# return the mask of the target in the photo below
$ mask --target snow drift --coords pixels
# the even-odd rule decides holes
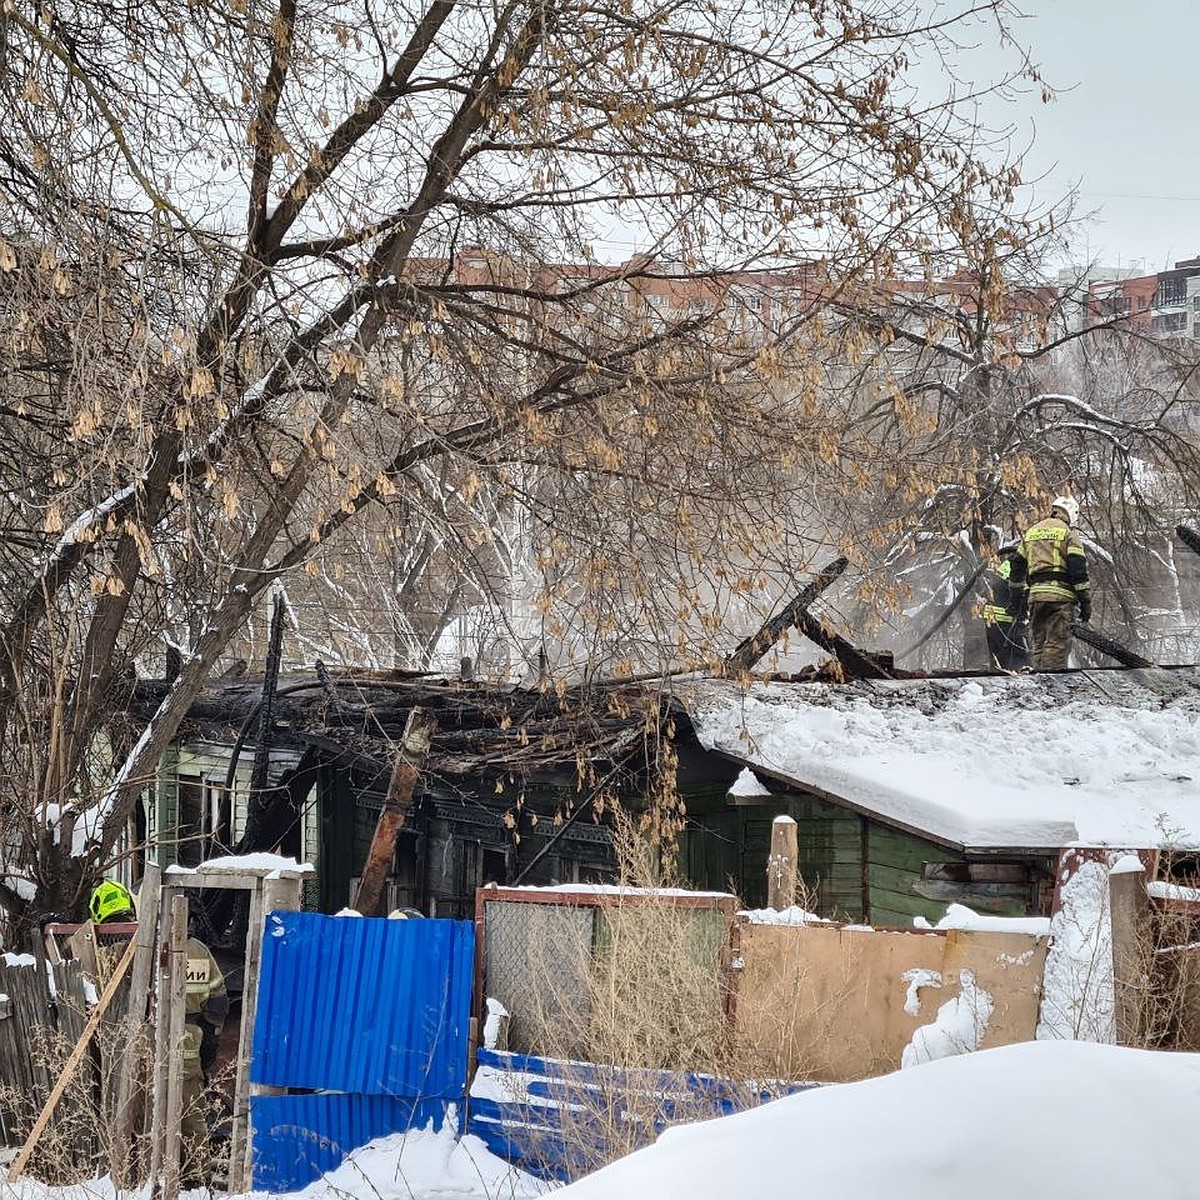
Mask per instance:
[[[815,1090],[726,1118],[667,1130],[658,1142],[555,1194],[565,1200],[754,1200],[767,1196],[824,1196],[858,1200],[1010,1200],[1013,1196],[1043,1193],[1059,1200],[1096,1200],[1104,1196],[1147,1195],[1159,1200],[1191,1200],[1196,1196],[1194,1130],[1200,1115],[1200,1055],[1135,1050],[1082,1042],[1027,1043],[944,1059],[868,1081]]]

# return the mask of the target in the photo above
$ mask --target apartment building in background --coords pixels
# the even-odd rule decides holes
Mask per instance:
[[[1200,338],[1200,257],[1176,261],[1172,268],[1152,274],[1124,275],[1117,272],[1113,278],[1092,279],[1088,284],[1087,325],[1091,326],[1112,323],[1161,339]]]

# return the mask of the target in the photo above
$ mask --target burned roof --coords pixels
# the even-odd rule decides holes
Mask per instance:
[[[272,745],[316,746],[348,763],[387,770],[395,758],[409,712],[416,705],[430,710],[437,719],[437,730],[426,766],[430,773],[449,778],[531,777],[539,774],[603,772],[633,757],[646,743],[646,729],[660,718],[660,699],[633,689],[602,689],[586,693],[467,682],[400,671],[349,670],[312,675],[282,676],[272,705]],[[192,706],[179,735],[223,742],[253,740],[262,692],[262,680],[248,677],[213,681]],[[134,708],[138,716],[148,717],[164,684],[141,684]]]

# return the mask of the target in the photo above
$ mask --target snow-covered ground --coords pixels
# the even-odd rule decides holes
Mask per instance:
[[[1095,1200],[1144,1194],[1158,1200],[1192,1200],[1198,1193],[1193,1134],[1200,1115],[1200,1056],[1133,1050],[1082,1042],[1036,1042],[946,1058],[875,1079],[805,1092],[742,1114],[667,1131],[658,1142],[557,1193],[555,1200],[752,1200],[800,1195],[855,1200],[1011,1200],[1013,1196],[1044,1195],[1060,1200]]]
[[[491,1154],[482,1141],[472,1135],[457,1139],[452,1124],[439,1131],[416,1130],[379,1139],[356,1151],[334,1171],[299,1192],[290,1194],[290,1200],[533,1200],[547,1191],[547,1186]],[[5,1200],[149,1200],[144,1189],[136,1194],[122,1193],[117,1197],[109,1179],[69,1187],[49,1188],[28,1179],[11,1186],[0,1182],[0,1196]],[[181,1200],[210,1200],[207,1190],[184,1192]],[[259,1192],[235,1200],[258,1200]]]
[[[795,1195],[801,1179],[805,1195],[861,1200],[998,1200],[1043,1193],[1059,1200],[1098,1200],[1127,1195],[1150,1195],[1156,1200],[1192,1200],[1196,1197],[1194,1131],[1200,1116],[1200,1055],[1134,1050],[1086,1042],[1058,1041],[1027,1043],[933,1061],[879,1078],[806,1092],[742,1114],[669,1130],[655,1144],[555,1193],[555,1200],[751,1200]],[[457,1142],[450,1128],[382,1138],[356,1153],[333,1173],[294,1196],[294,1200],[534,1200],[546,1186],[508,1167],[471,1136]],[[25,1180],[0,1192],[6,1200],[115,1200],[107,1181],[53,1190]],[[184,1200],[204,1200],[205,1193],[187,1193]]]

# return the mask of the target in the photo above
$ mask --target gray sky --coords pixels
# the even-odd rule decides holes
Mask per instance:
[[[1048,106],[1031,96],[1014,111],[1021,136],[1035,138],[1027,162],[1026,176],[1049,172],[1037,191],[1044,199],[1078,182],[1081,211],[1095,211],[1095,218],[1080,234],[1079,259],[1094,258],[1107,265],[1145,258],[1148,273],[1172,261],[1200,254],[1200,158],[1196,154],[1200,104],[1195,57],[1200,21],[1199,0],[1022,0],[1029,18],[1018,23],[1018,35],[1060,96]]]

